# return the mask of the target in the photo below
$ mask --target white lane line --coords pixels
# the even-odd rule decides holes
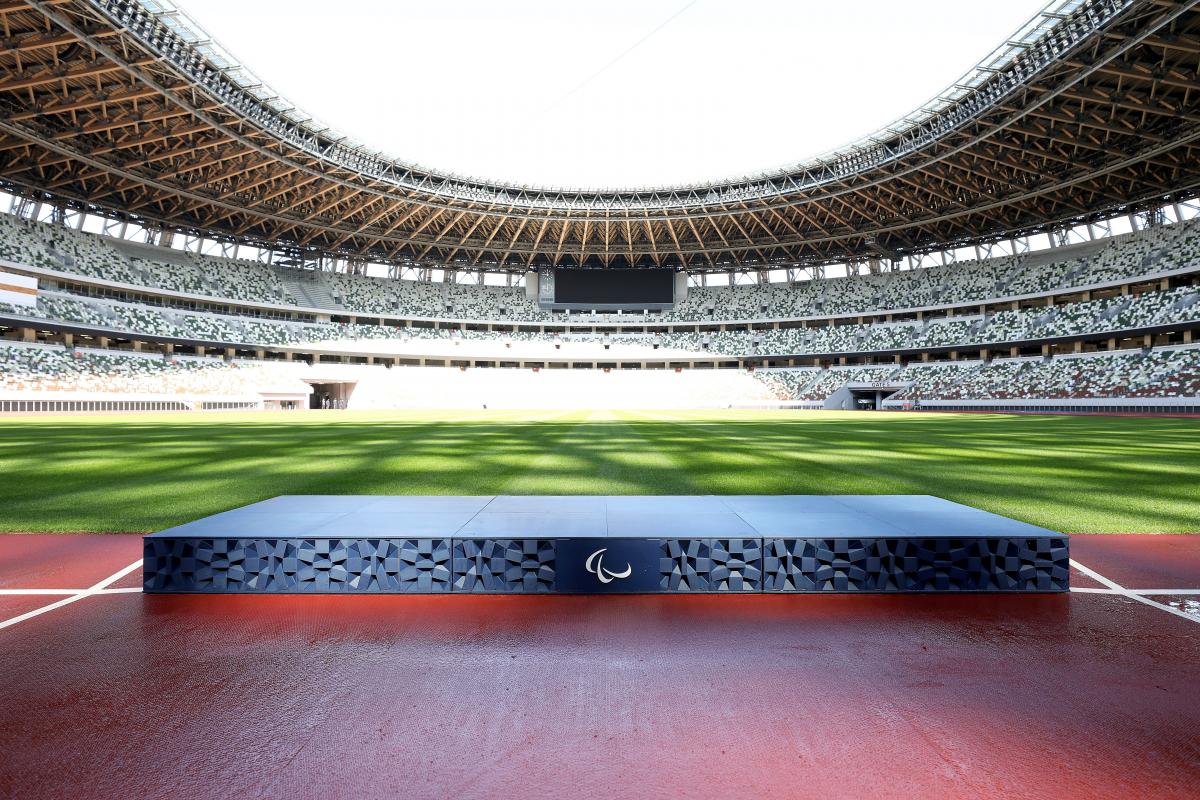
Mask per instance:
[[[1073,587],[1069,590],[1074,593],[1109,594],[1127,594],[1145,596],[1193,596],[1200,595],[1200,589],[1129,589],[1119,590],[1107,588],[1089,587]]]
[[[1134,590],[1132,588],[1129,592],[1140,595],[1200,595],[1200,589],[1138,589]]]
[[[80,588],[72,589],[47,589],[43,588],[23,589],[0,589],[0,596],[66,596],[88,592],[89,590]],[[90,593],[101,595],[143,592],[142,587],[120,587],[118,588],[107,588],[95,591]]]
[[[87,590],[81,589],[0,589],[0,596],[7,596],[14,595],[18,596],[25,595],[70,595],[82,593]]]
[[[1113,581],[1072,559],[1068,563],[1084,574],[1103,584],[1115,593],[1128,597],[1138,602],[1157,608],[1194,623],[1200,624],[1200,619],[1193,615],[1167,605],[1157,602],[1146,597],[1126,589]]]
[[[79,592],[47,605],[6,620],[0,622],[0,629],[3,629],[93,595],[104,593],[108,586],[142,566],[144,560],[140,559],[85,590]]]

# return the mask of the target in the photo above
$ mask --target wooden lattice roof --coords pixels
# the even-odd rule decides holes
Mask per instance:
[[[298,118],[223,60],[172,16],[135,0],[0,0],[0,183],[15,191],[74,206],[127,215],[146,225],[371,261],[517,270],[543,265],[670,266],[696,270],[751,269],[892,257],[1029,233],[1193,197],[1200,186],[1200,19],[1196,3],[1147,0],[1062,0],[1042,14],[1037,28],[979,69],[944,102],[826,158],[749,179],[659,189],[588,191],[509,186],[430,172],[367,151]]]

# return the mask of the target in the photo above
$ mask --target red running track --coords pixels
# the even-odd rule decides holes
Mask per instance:
[[[1200,795],[1200,615],[1186,619],[1118,594],[1075,593],[1055,596],[401,597],[148,596],[96,594],[0,630],[0,796],[17,798],[300,797],[406,798],[1043,797],[1177,798]],[[0,536],[0,588],[88,588],[139,558],[137,537]],[[1171,588],[1200,574],[1200,537],[1074,537],[1074,554],[1081,563],[1129,588]],[[59,598],[0,595],[0,619],[8,619]],[[77,561],[55,567],[66,549]],[[136,585],[137,573],[114,585]],[[1080,587],[1101,585],[1078,575]]]

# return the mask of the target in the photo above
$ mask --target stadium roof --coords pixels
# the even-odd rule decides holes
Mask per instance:
[[[1196,3],[1155,0],[1056,0],[947,90],[913,113],[864,139],[813,160],[767,174],[699,185],[630,190],[588,190],[508,185],[428,170],[365,149],[295,109],[233,60],[177,7],[155,0],[0,0],[6,47],[0,56],[0,177],[11,189],[62,203],[130,216],[147,225],[370,261],[517,270],[548,264],[599,266],[669,266],[698,270],[750,269],[886,258],[1030,233],[1195,196],[1200,185],[1200,17]]]

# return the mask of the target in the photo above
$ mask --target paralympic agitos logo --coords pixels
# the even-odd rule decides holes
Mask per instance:
[[[632,573],[632,568],[628,561],[623,571],[617,572],[605,568],[603,564],[603,555],[608,548],[600,548],[591,554],[585,562],[585,570],[595,575],[601,583],[607,584],[616,579],[623,579],[629,577]]]

